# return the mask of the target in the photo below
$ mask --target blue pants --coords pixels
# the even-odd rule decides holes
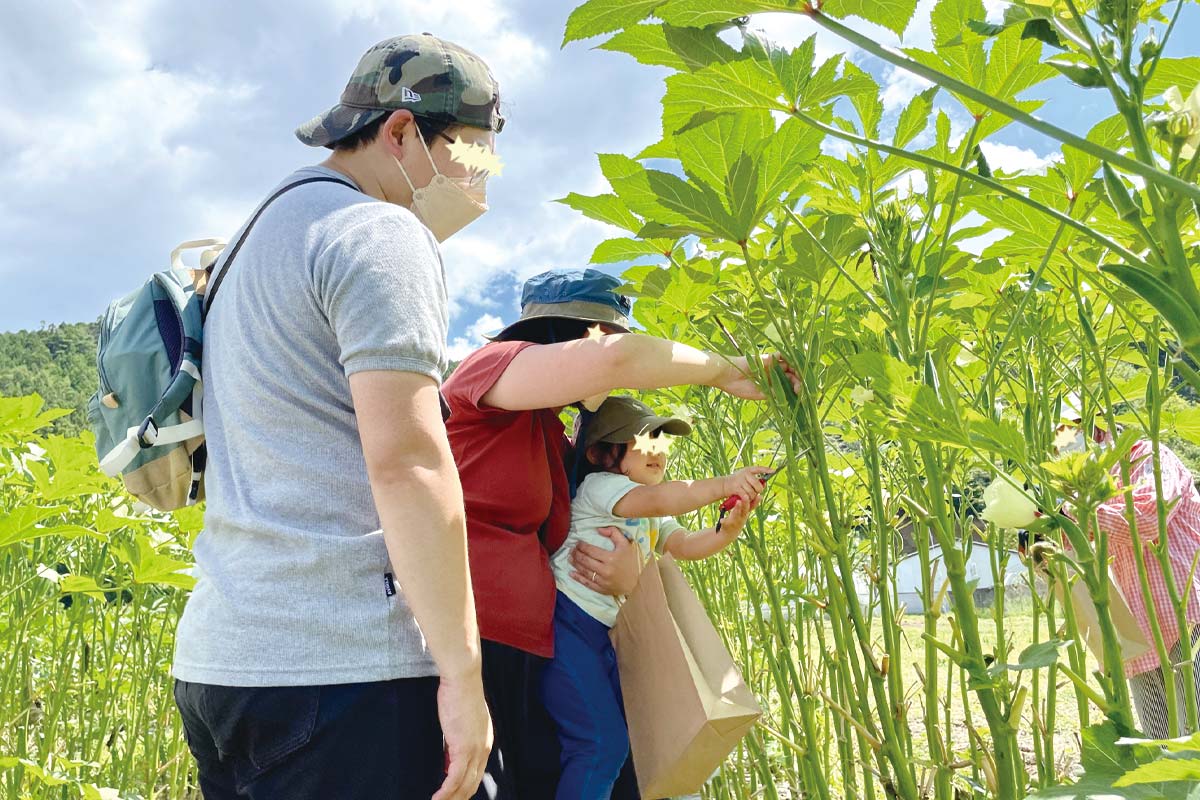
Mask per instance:
[[[562,772],[556,796],[557,800],[608,800],[629,754],[629,743],[615,654],[608,636],[609,628],[590,616],[560,592],[557,596],[554,620],[555,654],[543,673],[542,692],[545,707],[558,726],[561,745]]]

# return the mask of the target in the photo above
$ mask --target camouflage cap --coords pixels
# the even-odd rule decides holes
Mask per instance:
[[[417,116],[452,120],[459,124],[500,132],[505,121],[498,111],[498,85],[485,63],[470,51],[426,33],[394,37],[376,44],[364,54],[344,90],[339,103],[298,128],[295,133],[302,143],[312,146],[329,146],[394,110],[407,109]]]

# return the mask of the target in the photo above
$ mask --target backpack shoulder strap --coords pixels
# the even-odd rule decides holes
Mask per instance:
[[[268,198],[259,208],[247,224],[241,235],[224,260],[222,269],[216,275],[214,280],[212,274],[218,262],[215,262],[207,268],[209,273],[210,284],[206,292],[203,309],[206,314],[214,301],[218,290],[224,278],[253,227],[263,213],[275,200],[288,191],[307,184],[322,182],[337,183],[348,187],[357,190],[352,184],[347,181],[331,177],[313,177],[296,181],[281,188]]]

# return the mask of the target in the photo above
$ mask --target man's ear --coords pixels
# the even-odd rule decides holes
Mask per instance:
[[[388,152],[397,158],[401,157],[405,138],[410,135],[414,135],[415,122],[412,112],[407,109],[399,109],[390,113],[381,128],[379,136]]]

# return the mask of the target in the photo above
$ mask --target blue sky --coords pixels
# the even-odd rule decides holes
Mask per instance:
[[[151,272],[165,267],[169,251],[179,240],[232,232],[268,190],[292,169],[324,157],[294,140],[294,127],[335,102],[359,55],[374,42],[399,33],[427,31],[458,42],[484,56],[499,79],[509,125],[496,142],[505,162],[504,175],[489,182],[490,213],[447,242],[443,249],[452,300],[451,353],[459,357],[480,342],[478,335],[516,317],[520,280],[547,268],[584,265],[596,243],[619,233],[550,201],[574,191],[592,195],[606,189],[593,155],[598,152],[634,153],[659,138],[663,70],[638,64],[625,55],[592,49],[601,39],[559,48],[565,19],[576,3],[553,0],[292,0],[287,2],[112,0],[98,2],[47,0],[37,3],[6,3],[0,42],[0,330],[34,329],[45,323],[96,319],[112,298],[133,288]],[[1031,94],[1048,100],[1039,115],[1077,131],[1112,113],[1101,92],[1080,90],[1056,79]],[[818,37],[818,58],[841,52],[875,75],[882,85],[887,123],[924,84],[822,32]],[[1054,148],[1038,135],[1010,125],[987,146],[993,168],[1038,168]],[[756,16],[752,24],[783,44],[794,45],[815,31],[809,20],[793,15]],[[854,19],[851,24],[895,45],[928,46],[930,0],[923,0],[904,40]],[[1190,3],[1169,48],[1169,55],[1193,55],[1200,32],[1200,8]],[[992,15],[1000,9],[999,0],[986,0]]]

